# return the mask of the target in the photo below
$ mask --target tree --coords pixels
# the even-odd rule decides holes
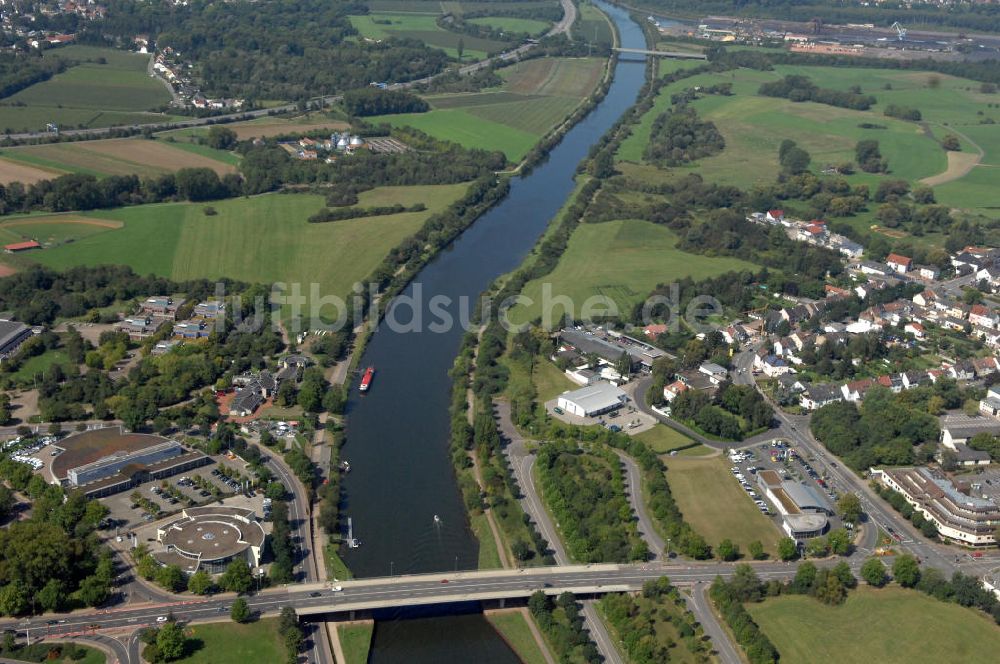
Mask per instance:
[[[958,137],[952,134],[947,134],[942,140],[941,144],[944,150],[949,151],[961,151],[961,145]]]
[[[902,554],[896,558],[893,564],[892,571],[893,576],[897,583],[904,587],[911,588],[915,586],[920,580],[920,570],[918,562],[912,555],[906,554]]]
[[[231,610],[231,618],[234,622],[243,623],[249,620],[251,613],[247,602],[244,598],[240,597],[234,601]]]
[[[515,558],[520,561],[528,560],[531,556],[531,550],[527,543],[521,539],[516,539],[511,546],[511,551]]]
[[[184,656],[185,642],[185,637],[182,628],[175,622],[170,621],[161,628],[156,636],[156,650],[159,656],[159,661],[168,662],[179,659]]]
[[[860,522],[862,511],[861,505],[858,495],[851,493],[845,493],[838,499],[837,508],[844,522],[855,524]]]
[[[778,544],[778,554],[782,561],[790,561],[796,559],[798,556],[798,548],[794,540],[788,536],[780,540]]]
[[[159,568],[156,573],[156,582],[165,589],[176,593],[184,590],[186,583],[186,576],[179,566],[175,565],[170,565]]]
[[[753,560],[763,560],[767,558],[767,555],[761,542],[757,540],[754,540],[748,546],[748,553]]]
[[[793,146],[782,154],[780,158],[780,164],[785,172],[795,175],[800,174],[808,170],[811,161],[811,157],[809,153],[803,149],[797,146]]]
[[[461,63],[462,58],[463,58],[465,46],[463,38],[459,38],[456,48],[458,59]]]
[[[724,561],[733,561],[739,558],[739,548],[730,539],[724,539],[718,546],[716,550],[717,555]]]
[[[211,127],[208,134],[207,142],[210,147],[221,150],[230,150],[236,145],[238,137],[236,133],[231,129],[216,125]]]
[[[209,593],[214,585],[211,576],[202,570],[197,570],[188,580],[188,589],[193,593],[199,595],[205,595]]]
[[[826,538],[830,549],[834,554],[844,556],[849,555],[851,548],[851,539],[847,531],[841,528],[831,531]]]
[[[864,563],[860,571],[862,579],[869,585],[880,588],[884,586],[888,580],[887,572],[884,564],[880,558],[876,557],[870,557]]]
[[[235,560],[227,566],[226,570],[219,580],[219,585],[225,590],[239,593],[243,593],[249,591],[252,585],[253,581],[248,564],[242,560]]]

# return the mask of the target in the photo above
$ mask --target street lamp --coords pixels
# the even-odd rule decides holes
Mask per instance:
[[[390,561],[390,578],[393,577],[393,573],[394,563],[393,561]]]

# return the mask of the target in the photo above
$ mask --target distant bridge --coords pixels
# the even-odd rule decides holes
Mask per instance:
[[[707,60],[707,56],[701,53],[683,52],[663,51],[633,48],[622,48],[616,47],[611,49],[619,53],[643,55],[668,58],[679,59]]]

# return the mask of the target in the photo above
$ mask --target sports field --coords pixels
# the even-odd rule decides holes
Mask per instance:
[[[395,125],[409,125],[442,139],[456,142],[464,146],[503,151],[512,162],[519,161],[541,137],[558,125],[600,82],[605,62],[596,58],[542,58],[516,64],[499,71],[505,83],[496,89],[475,93],[439,95],[427,97],[434,110],[426,113],[381,116],[377,119]]]
[[[601,302],[613,302],[618,312],[627,313],[658,285],[687,276],[700,279],[736,270],[757,268],[753,265],[735,258],[702,256],[680,251],[676,248],[677,236],[670,229],[642,220],[621,220],[595,224],[581,224],[574,231],[567,248],[553,272],[546,276],[528,283],[521,294],[532,300],[531,306],[518,305],[509,312],[511,320],[518,323],[527,322],[544,315],[549,322],[560,321],[567,307],[553,299],[562,296],[568,297],[572,305],[572,314],[579,316],[589,298],[594,313],[608,310]],[[552,305],[543,307],[543,302],[548,302]]]
[[[317,224],[309,224],[306,219],[324,206],[323,196],[302,194],[274,194],[212,202],[217,215],[205,216],[205,204],[171,203],[138,206],[94,213],[93,217],[123,222],[123,227],[29,255],[30,259],[57,268],[79,265],[126,264],[142,274],[156,274],[176,279],[228,277],[249,282],[299,284],[307,296],[314,282],[322,295],[346,296],[353,284],[366,278],[390,250],[421,227],[428,216],[442,210],[465,192],[466,184],[416,187],[384,187],[360,194],[360,207],[424,203],[428,210],[424,211]]]
[[[779,540],[783,534],[773,522],[762,514],[732,475],[726,458],[719,456],[704,458],[678,456],[667,459],[667,481],[685,520],[714,547],[727,538],[739,546],[744,555],[752,541],[759,540],[767,552],[774,554]]]
[[[416,39],[433,48],[440,48],[454,58],[458,57],[458,47],[460,40],[464,47],[462,60],[472,60],[485,58],[489,54],[503,50],[506,43],[445,30],[437,25],[436,20],[440,10],[430,14],[408,13],[390,13],[374,12],[367,15],[349,17],[352,24],[363,38],[374,40],[380,40],[392,38],[409,38]]]
[[[1000,629],[982,614],[956,604],[941,602],[917,591],[893,587],[877,589],[862,586],[850,592],[845,605],[833,607],[825,605],[811,597],[800,595],[785,595],[746,605],[747,610],[779,651],[784,664],[810,664],[814,662],[878,662],[882,664],[938,664],[942,662],[995,662],[1000,648]]]
[[[0,109],[0,129],[18,131],[44,130],[47,123],[57,123],[61,128],[96,127],[167,120],[168,115],[147,112],[169,102],[171,98],[165,87],[146,72],[150,56],[129,53],[118,49],[73,45],[58,49],[59,56],[81,62],[46,81],[31,86],[6,99]]]
[[[773,180],[778,171],[777,149],[783,139],[792,139],[811,154],[813,171],[854,159],[854,143],[863,138],[877,139],[891,169],[885,176],[858,172],[846,178],[853,184],[865,183],[874,188],[882,178],[902,178],[915,183],[922,179],[934,184],[939,203],[988,213],[1000,204],[1000,173],[994,166],[1000,163],[1000,124],[987,124],[1000,121],[1000,95],[981,93],[977,82],[944,75],[908,71],[780,65],[771,72],[742,69],[732,72],[698,75],[664,87],[651,110],[619,149],[618,158],[640,163],[653,120],[668,108],[670,96],[687,88],[725,83],[733,84],[733,96],[706,95],[693,104],[703,118],[714,121],[726,140],[725,151],[679,171],[695,170],[709,179],[745,188]],[[875,96],[878,103],[869,111],[855,111],[811,102],[799,103],[756,95],[759,84],[791,74],[806,75],[819,86],[843,91],[859,84],[863,93]],[[883,111],[890,103],[921,111],[922,123],[908,122],[884,116]],[[948,133],[959,136],[963,152],[949,157],[938,142]],[[861,128],[862,124],[877,125],[881,128]]]
[[[194,150],[187,149],[179,143],[173,144],[163,141],[137,138],[70,142],[7,148],[0,151],[0,175],[4,174],[3,164],[23,165],[50,173],[49,178],[70,172],[90,174],[95,176],[116,175],[133,175],[146,176],[172,172],[184,167],[208,167],[220,174],[234,172],[235,157],[229,153],[211,149],[206,147]],[[10,176],[15,177],[19,174],[13,168]]]

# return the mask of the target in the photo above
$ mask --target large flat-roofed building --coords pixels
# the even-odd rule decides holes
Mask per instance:
[[[252,509],[223,506],[207,506],[184,509],[178,518],[157,529],[157,541],[163,548],[150,552],[161,565],[177,565],[188,575],[200,570],[213,574],[223,572],[230,561],[243,559],[253,568],[260,565],[266,534]]]
[[[559,396],[557,402],[558,407],[570,414],[582,417],[594,417],[615,410],[628,402],[628,397],[625,392],[613,384],[606,382],[599,382],[594,384]]]
[[[15,353],[23,342],[32,335],[32,330],[26,325],[18,321],[6,320],[0,319],[0,359],[6,359]]]
[[[650,370],[654,361],[659,358],[667,355],[664,351],[641,340],[620,333],[595,334],[594,332],[565,328],[560,333],[560,337],[564,343],[571,345],[581,354],[593,353],[605,360],[612,363],[616,363],[624,353],[628,354],[633,367],[638,365]]]
[[[874,469],[871,475],[885,486],[901,494],[911,506],[936,526],[940,536],[970,546],[980,547],[996,545],[995,530],[1000,523],[1000,507],[995,497],[971,495],[978,489],[975,482],[964,484],[961,488],[939,472],[922,467],[908,468]]]
[[[160,479],[211,463],[211,459],[202,453],[185,448],[181,443],[157,435],[126,433],[119,427],[106,427],[71,435],[54,446],[61,451],[53,460],[50,469],[52,481],[68,486],[80,488],[90,497],[100,497],[126,490],[145,481]]]
[[[828,515],[832,514],[832,508],[824,497],[807,485],[783,479],[775,470],[762,470],[757,475],[758,485],[782,516],[782,528],[791,538],[802,539],[821,535],[829,528]]]

